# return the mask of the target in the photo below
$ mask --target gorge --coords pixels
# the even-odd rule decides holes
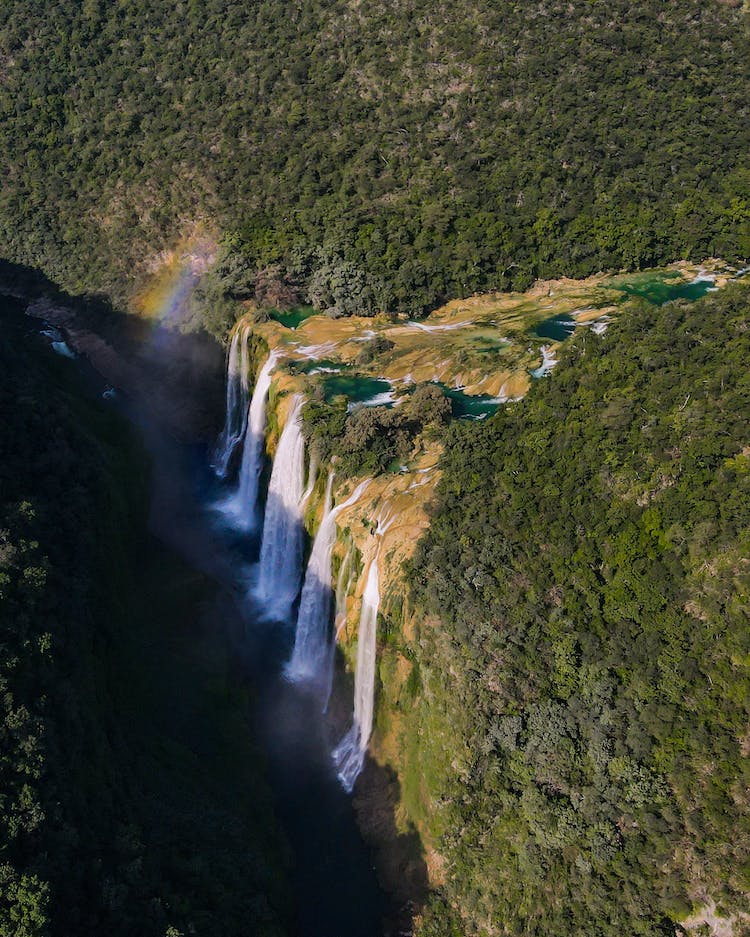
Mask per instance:
[[[58,0],[0,3],[0,937],[750,937],[750,0]]]
[[[275,809],[294,855],[295,918],[288,926],[302,937],[390,933],[415,928],[440,934],[454,887],[466,888],[463,856],[440,831],[442,823],[474,835],[468,817],[446,821],[441,813],[459,801],[440,792],[442,784],[492,783],[493,771],[457,746],[475,730],[461,720],[487,704],[471,697],[478,689],[455,675],[461,710],[445,694],[452,627],[438,611],[464,589],[461,570],[495,602],[480,555],[455,562],[458,587],[447,577],[441,555],[457,548],[471,550],[471,536],[442,544],[446,521],[431,519],[431,501],[474,497],[452,466],[475,447],[469,479],[487,471],[481,439],[534,431],[516,452],[506,444],[505,463],[526,478],[519,458],[544,459],[549,446],[559,445],[534,410],[571,393],[568,383],[584,369],[624,362],[622,333],[638,348],[640,322],[649,321],[650,334],[687,319],[686,336],[698,326],[702,301],[726,310],[728,323],[740,296],[737,270],[717,263],[614,280],[541,284],[528,294],[475,297],[448,305],[418,325],[388,318],[333,320],[309,314],[289,326],[247,310],[228,337],[222,429],[214,418],[186,445],[161,431],[151,393],[119,390],[102,405],[120,407],[141,430],[154,462],[154,531],[219,583],[241,612],[231,637],[239,668],[253,682],[256,733],[265,750]],[[558,769],[550,752],[537,765],[533,701],[530,715],[494,714],[488,730],[503,750],[521,752],[541,775]],[[610,778],[637,776],[640,792],[621,795],[633,803],[666,803],[659,775],[631,766],[608,768]],[[60,365],[79,369],[92,340],[84,330],[46,305],[45,314],[81,358]],[[637,295],[665,282],[678,291],[691,282],[701,282],[704,299],[655,300]],[[147,357],[176,356],[181,339],[159,325]],[[621,419],[623,405],[609,398],[602,426]],[[472,628],[482,625],[483,611],[457,609],[456,628],[468,613]],[[555,464],[538,470],[554,503]],[[571,506],[584,488],[575,472],[565,496]],[[555,339],[545,323],[556,318],[572,325]],[[91,356],[109,388],[114,381],[105,359]],[[669,413],[689,413],[691,392],[677,400]],[[547,711],[548,732],[567,717],[554,708]],[[493,541],[501,552],[515,522],[509,514],[506,533]],[[492,656],[481,665],[488,681],[499,664]],[[508,808],[516,818],[532,815],[526,803]],[[553,776],[558,787],[576,783],[563,773]],[[227,626],[224,611],[212,619],[219,632]],[[563,630],[555,660],[570,646]],[[456,774],[437,761],[450,754]],[[384,404],[378,381],[392,388]],[[550,536],[557,537],[555,521],[545,517]],[[388,897],[376,882],[371,854]],[[477,908],[494,893],[488,883]],[[655,489],[672,491],[657,475]],[[177,392],[190,398],[189,379]],[[445,876],[446,852],[454,872]],[[702,325],[704,345],[714,340]],[[590,863],[602,861],[593,845]],[[536,379],[540,355],[547,365]],[[564,566],[552,574],[564,583]]]

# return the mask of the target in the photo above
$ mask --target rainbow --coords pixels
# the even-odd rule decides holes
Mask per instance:
[[[142,292],[136,297],[135,305],[139,314],[154,321],[154,325],[177,325],[185,316],[190,295],[199,279],[188,257],[176,255],[157,272]]]

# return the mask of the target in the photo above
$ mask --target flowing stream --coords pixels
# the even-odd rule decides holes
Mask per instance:
[[[337,533],[336,519],[341,512],[355,503],[361,496],[369,483],[369,479],[359,484],[349,498],[335,507],[331,507],[331,493],[333,477],[330,473],[327,487],[324,517],[316,534],[307,568],[299,607],[293,652],[284,672],[292,682],[307,684],[320,695],[325,705],[330,692],[332,678],[333,656],[331,652],[334,639],[331,629],[332,602],[331,561]]]
[[[271,381],[271,374],[280,356],[275,352],[271,352],[259,371],[248,410],[247,422],[237,488],[231,496],[219,504],[220,509],[235,526],[243,530],[253,530],[257,524],[257,505],[265,445],[266,407]]]
[[[266,503],[257,584],[254,591],[258,602],[264,606],[268,617],[276,619],[287,619],[299,592],[303,552],[303,533],[302,510],[306,493],[304,489],[305,447],[301,426],[302,395],[298,394],[294,397],[275,455]]]
[[[380,603],[378,557],[377,552],[370,563],[363,595],[359,625],[354,698],[354,713],[351,727],[334,752],[334,760],[338,769],[338,775],[345,789],[351,791],[358,776],[362,769],[373,723],[376,657],[377,617]]]

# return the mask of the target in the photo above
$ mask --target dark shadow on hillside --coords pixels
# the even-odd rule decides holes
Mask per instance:
[[[73,296],[35,269],[0,259],[0,290],[28,303],[30,314],[62,331],[75,352],[86,357],[94,369],[110,384],[139,403],[173,435],[186,440],[204,440],[214,436],[218,430],[224,394],[224,349],[206,332],[188,333],[118,310],[105,296],[88,294]]]
[[[354,788],[353,805],[359,829],[371,853],[380,884],[386,894],[386,905],[383,924],[383,937],[405,937],[413,932],[414,918],[425,902],[429,891],[428,875],[423,844],[416,828],[411,823],[406,830],[399,829],[396,817],[401,798],[401,787],[397,774],[391,767],[379,765],[368,755]],[[337,648],[334,684],[327,715],[334,746],[342,738],[351,725],[354,676],[345,666],[342,651]]]
[[[208,508],[217,494],[215,482],[205,478],[206,440],[213,440],[218,420],[209,428],[195,417],[194,402],[203,405],[200,373],[191,381],[191,369],[200,370],[201,352],[194,338],[164,328],[153,342],[150,328],[93,301],[86,306],[32,277],[23,296],[26,303],[41,295],[63,310],[64,320],[51,323],[65,332],[69,344],[106,380],[124,390],[119,408],[140,431],[141,441],[151,457],[151,533],[220,586],[212,596],[210,587],[199,612],[207,643],[217,639],[224,646],[233,687],[247,693],[253,736],[260,741],[277,815],[289,846],[296,907],[288,911],[295,921],[292,937],[375,937],[409,933],[413,910],[424,891],[426,879],[418,836],[399,834],[394,820],[399,788],[392,778],[368,767],[360,782],[357,804],[365,796],[367,809],[358,811],[368,842],[358,832],[353,801],[337,781],[331,752],[351,717],[351,691],[341,699],[341,727],[322,711],[320,696],[288,681],[279,672],[291,654],[294,615],[286,623],[267,619],[248,595],[246,556],[237,552],[234,535],[214,524]],[[194,698],[188,686],[184,706],[164,713],[190,741],[190,718],[185,716]],[[223,400],[224,355],[212,341],[213,368]],[[333,599],[330,583],[321,588],[330,635]],[[394,897],[385,899],[375,877],[373,854],[383,866],[379,877]],[[298,520],[278,513],[277,521],[298,534]],[[176,375],[169,368],[184,348],[185,367]],[[187,641],[204,651],[203,632],[195,631]],[[102,395],[98,380],[91,383],[94,396]],[[264,491],[269,466],[265,463],[261,487]],[[406,869],[405,883],[398,882],[399,869]]]
[[[425,903],[429,889],[428,875],[423,844],[417,830],[410,823],[407,831],[400,831],[396,821],[396,813],[400,800],[400,783],[394,770],[388,766],[380,766],[368,755],[362,772],[355,785],[354,807],[360,829],[365,841],[372,850],[380,882],[390,899],[388,912],[384,922],[384,937],[402,937],[412,934],[415,915]]]

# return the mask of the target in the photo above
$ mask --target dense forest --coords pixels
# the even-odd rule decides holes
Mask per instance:
[[[5,937],[72,937],[96,934],[159,937],[195,934],[235,937],[243,932],[275,937],[284,933],[289,912],[284,853],[256,753],[248,738],[249,698],[231,679],[227,647],[200,619],[215,590],[204,578],[181,563],[147,532],[148,476],[146,460],[124,420],[90,395],[67,361],[55,357],[3,297],[0,343],[0,720],[0,933]]]
[[[695,303],[641,304],[601,335],[579,334],[571,339],[553,378],[538,382],[523,401],[508,405],[483,424],[453,424],[429,532],[421,543],[410,572],[420,632],[411,650],[415,696],[402,713],[408,727],[402,740],[406,801],[431,832],[446,863],[442,893],[425,915],[422,934],[634,935],[668,935],[693,909],[715,903],[718,916],[747,912],[750,883],[750,622],[748,616],[750,533],[750,454],[746,426],[750,403],[750,287],[738,283]],[[733,933],[746,933],[738,919]]]
[[[538,277],[653,265],[685,257],[738,259],[750,256],[750,118],[747,92],[748,18],[738,0],[593,0],[492,3],[485,0],[313,2],[239,4],[230,0],[132,0],[128,2],[19,0],[0,9],[0,256],[37,267],[72,292],[99,291],[126,303],[160,250],[201,229],[221,240],[220,262],[207,295],[255,296],[261,304],[291,304],[302,299],[335,315],[396,309],[418,313],[443,298],[491,288],[522,288]]]
[[[193,320],[222,340],[249,300],[257,323],[276,310],[311,306],[330,315],[423,314],[447,299],[490,290],[523,290],[539,280],[718,258],[741,267],[750,258],[750,19],[747,0],[263,0],[16,0],[0,5],[0,276],[26,265],[13,284],[81,302],[88,327],[136,350],[150,326],[125,315],[172,249],[201,251],[205,266],[184,304]],[[419,937],[672,937],[698,908],[732,920],[734,937],[750,934],[750,284],[738,280],[694,303],[633,301],[598,334],[583,327],[561,345],[555,372],[483,421],[451,420],[451,403],[436,386],[420,386],[401,406],[353,407],[312,382],[301,420],[309,451],[341,477],[384,474],[407,462],[420,438],[445,445],[430,525],[398,585],[382,591],[375,745],[392,731],[384,772],[394,771],[394,822],[420,830],[434,891],[415,915]],[[240,937],[281,937],[294,929],[290,848],[280,830],[253,730],[258,698],[216,618],[217,586],[158,541],[148,526],[149,462],[133,429],[80,369],[50,353],[21,316],[22,303],[0,300],[0,937]],[[372,337],[355,363],[368,366],[387,345]]]

